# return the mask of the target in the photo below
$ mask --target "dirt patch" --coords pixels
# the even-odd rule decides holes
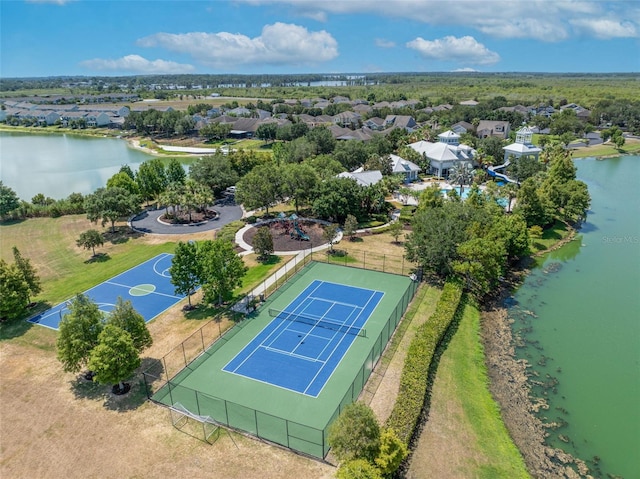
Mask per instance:
[[[324,230],[323,226],[315,222],[303,221],[299,222],[299,228],[301,233],[308,236],[309,240],[302,240],[299,233],[296,231],[290,221],[285,223],[273,222],[262,226],[258,225],[249,229],[244,233],[243,240],[247,243],[253,245],[253,239],[259,227],[268,227],[273,238],[274,247],[274,251],[291,251],[304,250],[324,244],[323,234]]]
[[[102,386],[85,380],[79,375],[64,373],[55,357],[55,332],[34,326],[21,337],[0,343],[0,437],[2,456],[0,463],[0,477],[20,479],[40,477],[61,478],[102,478],[114,473],[119,476],[137,478],[194,477],[242,478],[259,477],[267,478],[302,477],[330,479],[336,471],[333,467],[237,434],[222,433],[214,444],[210,445],[174,428],[166,410],[147,401],[140,375],[130,379],[131,391],[122,397],[111,394],[111,386]],[[202,321],[185,321],[179,305],[149,324],[155,345],[143,353],[143,364],[159,358],[202,325]]]

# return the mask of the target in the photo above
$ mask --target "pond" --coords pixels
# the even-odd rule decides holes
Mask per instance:
[[[72,191],[88,195],[100,187],[106,186],[107,179],[117,172],[123,164],[128,164],[135,171],[140,163],[153,157],[129,147],[125,140],[110,138],[94,138],[70,135],[47,134],[43,135],[24,133],[0,132],[0,179],[4,185],[13,189],[22,200],[30,201],[38,192],[55,199],[66,198]]]

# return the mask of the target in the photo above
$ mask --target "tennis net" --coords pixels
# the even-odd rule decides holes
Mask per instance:
[[[337,322],[307,315],[269,308],[268,312],[271,317],[278,317],[286,320],[337,331],[342,333],[366,337],[366,329],[347,325]]]

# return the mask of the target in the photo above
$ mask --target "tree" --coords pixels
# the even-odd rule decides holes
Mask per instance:
[[[76,245],[85,249],[91,249],[94,257],[96,256],[95,249],[96,246],[103,246],[104,242],[102,235],[98,231],[94,229],[90,229],[81,233],[79,237],[76,241]]]
[[[431,272],[441,277],[445,277],[453,273],[453,263],[458,257],[457,246],[470,239],[469,225],[478,221],[483,211],[472,208],[460,202],[446,201],[442,207],[417,210],[412,221],[412,232],[406,237],[405,246],[408,259],[420,264],[426,272]]]
[[[294,202],[296,213],[298,213],[300,204],[309,200],[312,196],[319,182],[319,178],[315,170],[307,164],[301,163],[286,164],[282,169],[282,195],[290,200]]]
[[[265,142],[269,141],[273,141],[275,140],[278,127],[277,123],[273,122],[265,123],[258,126],[256,130],[255,136],[260,139],[264,140]]]
[[[175,254],[172,260],[172,265],[169,270],[171,277],[171,282],[175,288],[175,292],[179,294],[185,294],[188,298],[189,309],[193,308],[190,299],[200,285],[200,267],[198,259],[197,244],[194,242],[186,242],[179,241],[175,250]]]
[[[382,474],[376,467],[366,460],[362,459],[351,460],[340,465],[336,473],[337,479],[382,479]]]
[[[138,183],[125,172],[121,171],[122,172],[117,173],[107,180],[107,188],[111,188],[116,187],[122,188],[128,191],[132,194],[139,194],[140,191]]]
[[[335,239],[338,233],[338,225],[334,223],[324,226],[323,235],[323,240],[330,245],[330,251],[333,252],[333,247]]]
[[[153,341],[143,316],[134,309],[130,300],[124,300],[120,295],[117,299],[114,309],[110,313],[108,317],[108,324],[117,326],[128,333],[131,337],[134,346],[139,353],[152,345]]]
[[[186,178],[186,173],[183,167],[177,159],[171,158],[167,166],[166,175],[168,184],[183,184]]]
[[[450,183],[454,185],[456,184],[460,185],[460,197],[463,193],[463,189],[465,184],[470,184],[473,177],[473,168],[471,162],[456,162],[449,170],[449,179]]]
[[[480,298],[491,292],[497,286],[499,278],[503,276],[506,263],[506,250],[503,243],[489,238],[481,237],[477,237],[460,244],[457,250],[460,259],[453,262],[453,270],[465,280],[466,288]]]
[[[202,184],[191,178],[188,178],[180,189],[180,204],[186,208],[189,215],[189,221],[192,222],[192,214],[193,210],[199,208],[204,211],[205,207],[213,201],[213,195],[208,186]]]
[[[16,193],[10,187],[6,186],[0,180],[0,220],[8,215],[7,214],[16,209],[20,206],[20,201]]]
[[[107,324],[100,333],[95,347],[91,350],[88,361],[88,366],[95,374],[94,379],[101,384],[117,384],[119,394],[127,391],[124,380],[130,377],[141,364],[139,354],[129,333],[114,324]]]
[[[355,180],[348,178],[330,178],[319,185],[316,196],[312,207],[315,214],[319,217],[334,220],[342,224],[347,216],[351,214],[357,217],[363,216],[362,208],[363,196],[363,188]]]
[[[325,154],[332,153],[336,146],[337,140],[333,136],[330,130],[324,126],[318,126],[306,132],[305,138],[316,144],[316,154]]]
[[[139,207],[137,195],[132,194],[124,188],[116,187],[110,188],[100,188],[92,194],[85,197],[85,209],[87,213],[87,218],[94,223],[97,223],[98,219],[102,219],[102,227],[110,221],[112,231],[115,232],[115,222],[120,219],[131,215],[138,211]]]
[[[539,194],[535,180],[533,178],[529,178],[522,183],[517,195],[517,205],[514,212],[521,214],[525,220],[528,228],[535,225],[543,226],[547,225],[551,220],[548,209],[545,204],[545,200]]]
[[[397,221],[393,221],[389,226],[389,232],[392,236],[394,238],[394,242],[398,244],[398,239],[402,233],[403,229],[403,226],[402,221],[398,220]]]
[[[25,279],[22,273],[15,264],[9,264],[0,258],[0,319],[15,319],[23,316],[29,303],[30,293],[29,285]]]
[[[161,159],[155,157],[154,159],[148,160],[140,164],[136,177],[140,190],[142,196],[144,200],[154,199],[158,202],[160,194],[164,191],[167,186],[168,182],[164,165]]]
[[[340,462],[345,462],[357,459],[363,459],[373,462],[379,453],[380,447],[380,428],[376,418],[371,408],[361,402],[355,402],[346,406],[329,429],[328,442],[332,449],[333,453]]]
[[[17,247],[14,245],[12,249],[14,258],[14,263],[15,265],[21,273],[24,280],[27,284],[29,288],[29,295],[28,302],[30,302],[30,297],[35,296],[42,291],[40,279],[35,269],[28,258],[23,257]]]
[[[343,230],[344,234],[348,236],[351,241],[355,240],[355,236],[358,224],[358,221],[356,217],[350,214],[346,218],[344,224]]]
[[[65,372],[77,372],[88,363],[90,353],[98,343],[98,337],[103,328],[103,313],[99,310],[98,305],[84,294],[79,294],[67,304],[69,311],[62,318],[59,324],[59,333],[57,341],[57,358],[62,364]]]
[[[438,184],[433,184],[422,191],[419,198],[418,209],[422,209],[440,207],[444,205],[444,199],[440,188]]]
[[[195,161],[189,168],[189,177],[201,184],[207,185],[212,191],[215,196],[219,196],[227,187],[235,185],[238,180],[238,174],[233,168],[230,158],[221,154],[217,154],[202,157]]]
[[[204,294],[204,301],[211,303],[215,301],[220,304],[231,295],[233,289],[241,285],[243,277],[247,270],[242,260],[236,253],[232,242],[221,239],[203,241],[198,250],[198,258],[201,265],[200,274],[200,280]]]
[[[274,250],[273,239],[272,235],[270,231],[269,227],[259,227],[253,239],[253,247],[255,251],[258,255],[258,260],[262,262],[266,262],[270,257]]]
[[[252,209],[264,207],[268,216],[269,207],[277,201],[280,197],[280,189],[281,173],[279,169],[275,168],[273,164],[265,164],[256,167],[237,183],[236,196],[236,200],[244,205],[247,209]]]
[[[383,476],[389,476],[397,470],[402,462],[408,456],[408,451],[406,446],[398,437],[393,429],[384,429],[381,434],[380,439],[380,451],[374,461],[376,465],[379,469]]]

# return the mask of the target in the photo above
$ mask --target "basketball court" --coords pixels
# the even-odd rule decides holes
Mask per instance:
[[[109,312],[114,308],[117,298],[121,297],[125,300],[130,300],[135,310],[141,314],[147,323],[152,319],[184,298],[185,296],[176,294],[170,280],[169,268],[171,267],[173,255],[168,253],[163,253],[84,292],[91,300],[98,304],[100,311]],[[61,319],[69,311],[68,305],[72,298],[65,301],[46,311],[28,319],[29,322],[57,330]]]

